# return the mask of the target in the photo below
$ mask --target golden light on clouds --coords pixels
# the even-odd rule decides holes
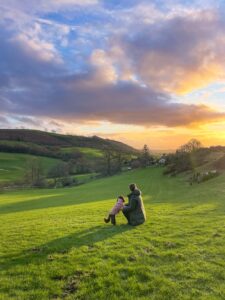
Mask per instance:
[[[224,76],[224,69],[221,65],[217,64],[214,63],[203,67],[198,69],[199,70],[191,70],[189,71],[187,70],[183,77],[183,79],[179,82],[175,88],[175,93],[182,95],[193,91],[193,90],[201,88],[206,86],[218,80]]]

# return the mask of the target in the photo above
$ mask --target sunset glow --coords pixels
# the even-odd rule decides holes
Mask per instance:
[[[1,42],[0,53],[0,128],[29,128],[81,135],[94,135],[119,140],[139,148],[146,144],[152,149],[168,150],[175,149],[191,138],[198,138],[205,146],[216,145],[225,145],[225,29],[224,1],[197,0],[187,1],[176,0],[172,1],[119,1],[93,0],[86,1],[70,0],[40,0],[38,6],[34,0],[11,1],[1,1],[0,38]]]

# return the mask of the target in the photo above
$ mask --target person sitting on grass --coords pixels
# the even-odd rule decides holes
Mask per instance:
[[[129,188],[131,192],[128,196],[128,203],[124,205],[122,211],[127,220],[129,225],[133,225],[134,226],[142,224],[146,221],[146,215],[144,206],[143,201],[141,196],[141,192],[137,187],[135,183],[129,185]]]
[[[119,196],[117,199],[117,201],[113,208],[111,210],[107,218],[104,218],[105,223],[108,223],[111,219],[111,223],[114,225],[116,225],[116,215],[123,209],[124,203],[125,201],[123,196]]]

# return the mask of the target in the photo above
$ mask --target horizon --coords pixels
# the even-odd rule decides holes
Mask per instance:
[[[1,16],[0,83],[0,128],[11,129],[32,129],[58,133],[88,136],[96,135],[100,137],[120,141],[140,150],[145,143],[154,151],[174,150],[192,138],[200,140],[205,147],[220,145],[225,147],[225,61],[224,57],[225,39],[225,16],[224,12],[225,4],[222,0],[195,0],[189,1],[171,0],[164,3],[158,0],[151,1],[141,0],[124,1],[88,0],[41,0],[37,8],[34,0],[10,1],[0,5]]]
[[[38,131],[51,134],[61,135],[74,136],[78,136],[90,138],[96,137],[99,138],[106,139],[114,141],[123,143],[123,141],[115,140],[108,138],[101,137],[96,135],[78,135],[74,133],[61,133],[54,131],[42,130],[38,129],[20,128],[0,128],[0,130],[15,130],[34,131]],[[179,147],[178,148],[168,149],[150,148],[149,151],[152,152],[160,154],[167,153],[172,153],[176,151]],[[217,144],[211,145],[207,147],[202,144],[203,149],[204,148],[217,147],[225,147],[225,146]],[[136,150],[141,151],[145,145],[149,146],[146,144],[142,145],[142,147],[140,148],[136,148],[129,144],[124,143],[128,146],[129,146],[133,147]],[[182,145],[184,144],[180,145],[178,146],[184,146]],[[190,139],[189,141],[186,142],[190,142]]]

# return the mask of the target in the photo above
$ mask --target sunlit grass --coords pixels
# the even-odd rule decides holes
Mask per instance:
[[[173,178],[162,176],[162,169],[147,169],[129,172],[119,176],[98,180],[75,188],[51,190],[32,190],[0,194],[0,252],[1,256],[0,299],[91,299],[166,299],[225,299],[225,189],[224,184],[225,176],[221,176],[208,182],[190,187],[181,177]],[[103,218],[114,203],[117,195],[129,193],[127,187],[130,182],[136,182],[142,190],[148,218],[145,224],[134,228],[127,225],[122,215],[118,215],[116,227],[103,224]]]
[[[60,150],[64,153],[72,153],[78,151],[85,155],[85,157],[89,158],[93,158],[91,159],[98,157],[96,158],[104,156],[103,155],[103,151],[99,150],[99,149],[84,147],[65,147]]]
[[[57,164],[60,160],[52,158],[34,156],[26,154],[8,153],[4,153],[0,152],[0,182],[6,182],[15,181],[23,179],[25,172],[26,165],[28,160],[35,158],[39,159],[44,170],[45,171],[47,172],[49,168],[50,168],[55,164]]]

